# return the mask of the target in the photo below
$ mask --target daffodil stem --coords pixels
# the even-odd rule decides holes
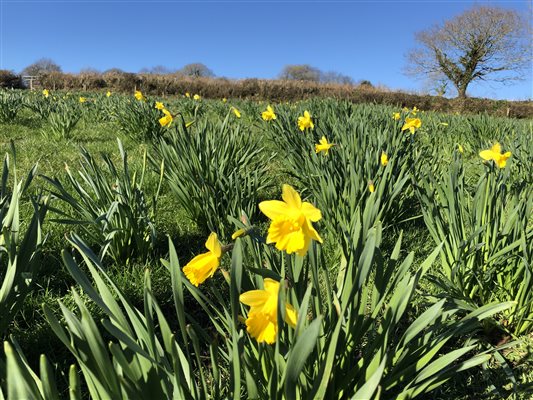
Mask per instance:
[[[234,246],[234,243],[231,243],[221,246],[222,253],[224,253],[228,252],[232,250]]]

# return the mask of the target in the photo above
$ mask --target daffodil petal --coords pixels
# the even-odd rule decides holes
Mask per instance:
[[[267,291],[263,290],[252,290],[241,294],[239,297],[240,302],[251,307],[262,307],[271,295]]]
[[[270,200],[268,201],[264,201],[259,204],[259,208],[263,214],[265,214],[268,218],[272,219],[272,220],[281,215],[285,215],[289,212],[289,208],[285,202],[277,200]]]
[[[305,246],[305,236],[302,230],[300,230],[286,236],[286,242],[284,248],[286,250],[287,254],[291,254],[300,250]],[[284,242],[285,241],[277,242],[281,244]],[[284,249],[279,249],[282,250]]]
[[[308,202],[303,202],[301,208],[302,213],[304,214],[306,218],[314,222],[315,222],[319,221],[322,217],[321,211]]]
[[[271,278],[264,278],[263,283],[265,290],[273,294],[277,294],[279,290],[280,282],[275,280]]]
[[[321,238],[316,230],[315,230],[310,221],[307,221],[307,222],[304,228],[306,230],[305,235],[310,237],[312,239],[317,241],[321,243],[323,242],[322,238]]]
[[[301,199],[299,195],[290,185],[284,184],[282,188],[282,198],[289,207],[294,208],[301,208],[302,204]]]
[[[504,168],[506,165],[507,160],[502,158],[501,158],[496,161],[498,162],[496,162],[499,168]]]
[[[196,286],[204,282],[207,278],[211,277],[219,266],[219,259],[210,252],[195,256],[183,269],[183,272],[191,283]]]
[[[288,303],[286,303],[285,306],[285,320],[288,324],[294,328],[296,327],[297,319],[298,319],[298,315],[294,307]]]
[[[222,251],[221,246],[218,240],[217,235],[216,233],[212,232],[208,238],[205,244],[205,247],[209,250],[218,258],[220,258],[222,254]]]
[[[479,155],[480,157],[485,160],[491,160],[494,158],[494,154],[492,150],[484,150],[479,153]]]
[[[304,234],[304,239],[303,246],[298,250],[296,252],[297,255],[303,257],[307,254],[309,247],[311,243],[311,239],[309,236],[305,235]]]
[[[250,312],[247,320],[246,321],[247,330],[253,338],[254,337],[259,343],[264,342],[270,344],[274,343],[276,339],[277,330],[277,326],[275,322],[269,320],[266,315],[260,312]]]

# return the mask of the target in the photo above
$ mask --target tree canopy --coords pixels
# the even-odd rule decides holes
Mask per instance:
[[[307,64],[301,65],[286,65],[281,72],[279,76],[281,79],[306,81],[319,82],[321,73],[320,70]]]
[[[516,11],[493,7],[477,6],[440,25],[436,25],[427,30],[418,32],[415,37],[419,46],[407,55],[408,65],[405,71],[409,74],[428,77],[437,81],[447,80],[455,86],[459,97],[466,97],[466,92],[470,83],[477,80],[489,80],[501,82],[507,82],[523,78],[523,73],[531,59],[531,43],[527,33],[527,23]]]
[[[42,58],[29,65],[22,70],[21,75],[25,76],[26,75],[32,76],[36,76],[52,72],[61,72],[62,70],[60,66],[52,60],[48,58]]]
[[[327,83],[348,84],[353,84],[354,82],[351,77],[335,71],[330,71],[324,72],[317,68],[306,64],[297,64],[295,65],[287,65],[284,67],[279,75],[280,79]]]
[[[211,69],[210,69],[205,65],[201,63],[192,63],[184,66],[180,71],[183,75],[193,77],[212,77],[215,75]]]

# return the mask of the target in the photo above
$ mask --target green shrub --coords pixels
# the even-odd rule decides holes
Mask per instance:
[[[56,222],[77,226],[78,231],[93,245],[99,248],[100,259],[108,256],[118,265],[128,264],[134,259],[145,261],[151,258],[156,238],[156,229],[154,223],[158,192],[151,199],[144,193],[144,183],[146,168],[146,153],[140,171],[130,171],[127,154],[119,140],[118,145],[122,161],[121,168],[117,167],[109,155],[101,154],[106,168],[104,170],[86,149],[81,149],[82,164],[77,177],[66,167],[68,185],[64,185],[58,178],[45,178],[52,186],[52,195],[64,204],[60,207],[54,207],[51,209],[61,217]]]
[[[442,274],[432,276],[431,280],[442,290],[443,296],[451,298],[468,312],[496,301],[516,301],[514,305],[497,318],[502,327],[517,335],[533,331],[533,226],[530,219],[533,214],[533,192],[531,186],[522,187],[517,192],[510,184],[510,166],[500,170],[490,163],[474,187],[470,187],[466,181],[462,157],[457,153],[446,174],[439,178],[429,175],[418,177],[418,193],[426,225],[435,243],[444,243],[441,260]]]
[[[23,88],[23,84],[22,81],[21,76],[16,74],[12,71],[6,70],[0,70],[0,89],[6,88],[15,89],[19,89]]]
[[[409,212],[412,207],[407,186],[410,168],[416,161],[413,139],[409,133],[401,132],[401,123],[393,120],[390,114],[370,114],[369,106],[355,106],[347,102],[335,102],[318,100],[304,106],[310,111],[315,127],[302,132],[298,129],[296,115],[302,115],[304,110],[301,106],[298,113],[291,109],[276,107],[276,120],[262,123],[269,132],[272,143],[280,149],[280,159],[287,172],[304,188],[314,195],[317,205],[324,213],[329,229],[334,233],[342,221],[349,221],[362,201],[371,197],[376,204],[374,219],[386,221],[388,226],[396,223]],[[323,153],[316,154],[315,146],[323,136],[333,145],[327,155]],[[385,166],[381,164],[381,153],[387,154],[388,161]],[[370,182],[375,189],[375,194],[370,191]]]
[[[56,140],[65,139],[70,139],[72,132],[82,117],[82,111],[78,103],[75,103],[73,99],[66,100],[60,99],[56,101],[53,107],[53,111],[48,114],[48,125],[43,128],[41,132],[46,139],[52,139]]]
[[[6,123],[13,122],[15,119],[19,111],[23,106],[23,99],[19,92],[9,91],[0,90],[0,123]]]
[[[0,337],[5,334],[14,317],[21,308],[25,298],[30,292],[37,274],[42,267],[41,258],[42,245],[44,241],[42,227],[47,210],[47,199],[31,198],[33,211],[28,221],[21,220],[20,215],[21,199],[28,194],[28,189],[36,173],[36,165],[32,168],[25,181],[18,181],[14,166],[15,162],[11,163],[7,154],[3,164],[2,178],[0,184],[0,219],[1,223],[0,244]],[[9,188],[8,183],[12,178],[14,188]],[[14,147],[12,147],[13,159],[16,159]]]
[[[388,398],[409,399],[428,393],[461,371],[487,362],[492,357],[489,353],[472,354],[476,342],[468,339],[461,348],[453,350],[445,348],[459,336],[470,335],[478,326],[480,320],[507,308],[511,304],[495,304],[478,309],[459,319],[454,318],[458,308],[446,306],[443,299],[407,325],[404,318],[419,281],[438,254],[439,248],[412,274],[413,253],[400,261],[401,239],[397,243],[391,256],[387,259],[380,251],[381,225],[363,227],[366,221],[360,219],[353,243],[343,249],[344,256],[335,276],[330,277],[331,266],[325,264],[319,248],[313,245],[307,257],[281,255],[250,237],[237,240],[233,249],[230,273],[226,272],[227,286],[205,284],[200,289],[187,282],[182,274],[173,244],[169,240],[170,260],[164,262],[172,277],[177,328],[172,328],[153,295],[149,271],[145,274],[144,311],[137,309],[107,275],[99,260],[76,235],[68,240],[82,255],[94,284],[67,251],[63,253],[64,263],[83,291],[105,315],[102,322],[106,337],[96,323],[78,289],[72,289],[75,305],[73,311],[60,301],[61,319],[44,305],[45,315],[54,332],[77,361],[70,370],[70,398],[80,399],[83,384],[92,398],[143,398],[147,397],[191,399],[220,398],[268,398],[275,399],[320,398],[339,399],[348,397],[369,399]],[[298,311],[295,330],[282,323],[286,307],[278,307],[276,343],[272,345],[259,344],[248,334],[239,319],[248,312],[239,301],[239,296],[247,290],[261,289],[263,277],[274,278],[282,283],[277,302],[282,305],[288,300]],[[4,396],[43,399],[59,399],[55,380],[45,356],[41,360],[41,370],[38,375],[32,372],[19,349],[6,342],[7,374]],[[197,309],[190,309],[185,302],[185,290],[191,294],[203,312],[203,319]]]
[[[133,96],[130,98],[122,98],[115,103],[112,112],[112,119],[117,125],[121,132],[136,141],[157,140],[163,134],[164,130],[158,120],[163,116],[159,110],[155,109],[153,100],[136,100]]]
[[[167,134],[154,144],[152,157],[156,165],[163,163],[165,177],[178,202],[191,220],[195,222],[204,233],[216,232],[224,238],[229,238],[233,225],[228,220],[228,215],[239,215],[243,212],[252,217],[256,215],[259,196],[270,184],[270,157],[264,155],[265,151],[248,132],[244,131],[241,125],[231,123],[233,114],[228,114],[222,122],[218,117],[208,117],[187,127],[184,121],[177,120],[173,129],[169,129]]]

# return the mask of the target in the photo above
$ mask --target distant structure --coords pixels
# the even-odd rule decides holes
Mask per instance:
[[[26,75],[21,77],[24,84],[29,87],[30,90],[34,90],[34,82],[38,80],[38,76],[32,75]]]

